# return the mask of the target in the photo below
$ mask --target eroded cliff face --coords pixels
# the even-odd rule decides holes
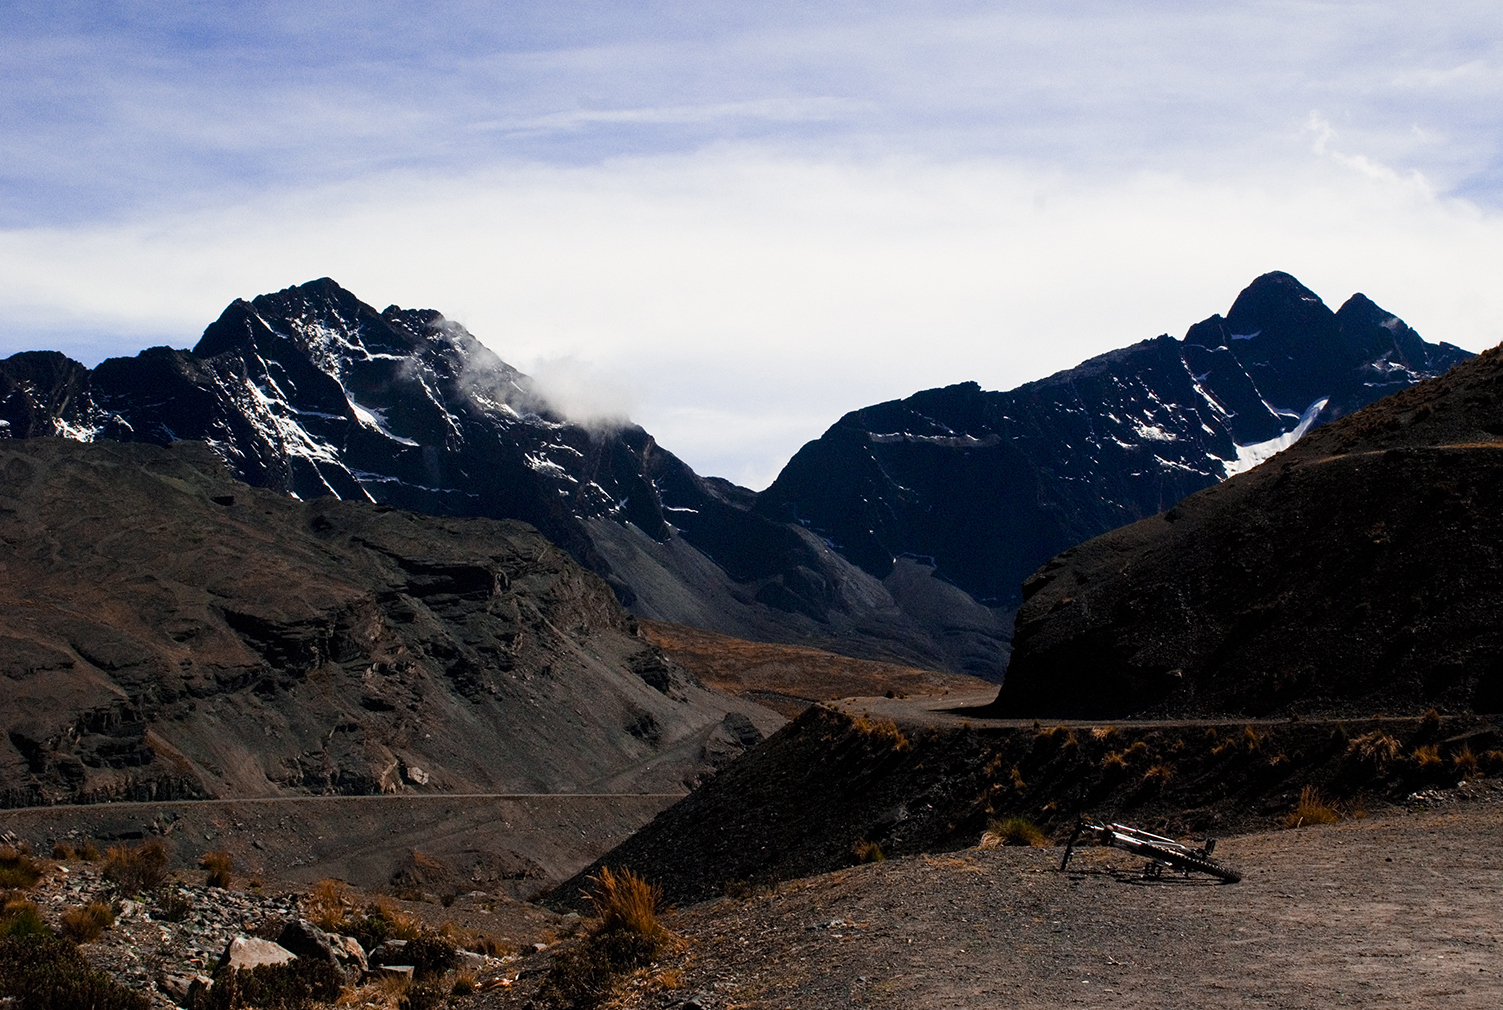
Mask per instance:
[[[605,584],[533,529],[521,523],[434,517],[328,497],[307,502],[232,480],[203,443],[177,441],[169,447],[44,438],[0,441],[0,674],[7,689],[0,710],[8,741],[0,746],[0,794],[8,805],[100,800],[314,793],[678,790],[727,761],[726,740],[748,741],[747,722],[769,731],[782,721],[775,714],[701,686],[644,642]]]

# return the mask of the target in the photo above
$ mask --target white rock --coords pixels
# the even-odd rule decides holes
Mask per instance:
[[[295,955],[275,942],[253,937],[237,936],[231,939],[220,959],[221,966],[227,965],[237,969],[249,969],[264,965],[282,964],[295,959]]]

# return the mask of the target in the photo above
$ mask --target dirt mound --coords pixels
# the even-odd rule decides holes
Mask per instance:
[[[531,528],[515,522],[430,517],[328,498],[304,502],[232,481],[208,447],[32,439],[0,441],[0,674],[7,686],[0,707],[0,803],[11,806],[99,800],[412,792],[666,791],[715,768],[705,751],[731,711],[769,732],[783,721],[773,712],[701,686],[641,639],[607,587]]]
[[[692,627],[644,620],[640,622],[642,635],[682,667],[712,687],[753,700],[793,718],[815,702],[845,697],[943,695],[953,690],[996,689],[988,682],[967,676],[846,657],[811,648],[751,642]]]
[[[991,715],[1065,718],[1228,715],[1418,713],[1436,705],[1446,711],[1503,712],[1503,629],[1496,620],[1503,593],[1496,576],[1503,540],[1494,505],[1503,493],[1503,355],[1498,349],[1321,429],[1257,469],[1190,497],[1161,515],[1094,539],[1053,559],[1028,580],[1006,682]]]
[[[1485,768],[1503,772],[1503,737],[1494,723],[1473,717],[1341,722],[1306,721],[1048,726],[957,719],[903,724],[821,706],[807,711],[773,739],[682,800],[554,893],[566,905],[600,866],[627,867],[660,884],[671,901],[696,902],[745,885],[796,878],[883,856],[952,850],[975,845],[990,822],[1024,816],[1054,837],[1063,837],[1083,811],[1168,833],[1227,833],[1265,828],[1289,815],[1307,785],[1351,809],[1384,804],[1436,784],[1450,785]]]

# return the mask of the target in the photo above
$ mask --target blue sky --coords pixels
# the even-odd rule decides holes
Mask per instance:
[[[580,416],[631,415],[699,470],[761,487],[794,450],[850,408],[967,378],[1001,389],[1222,310],[1255,274],[1291,270],[1334,305],[1360,289],[1432,338],[1479,350],[1503,339],[1503,18],[1495,4],[885,3],[159,3],[0,5],[0,353],[54,346],[89,362],[158,342],[188,347],[228,301],[329,274],[372,304],[438,307],[548,386]]]

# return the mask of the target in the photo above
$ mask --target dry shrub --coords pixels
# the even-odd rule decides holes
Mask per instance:
[[[1439,730],[1441,719],[1441,714],[1436,708],[1431,708],[1422,717],[1420,723],[1420,728],[1422,732],[1433,733]]]
[[[1375,730],[1352,739],[1349,743],[1347,750],[1348,755],[1380,772],[1386,771],[1398,758],[1401,752],[1401,746],[1395,738],[1381,730]]]
[[[1480,770],[1480,761],[1468,744],[1453,757],[1453,763],[1458,772],[1468,779],[1478,777]]]
[[[1442,763],[1437,744],[1417,746],[1409,756],[1410,762],[1419,770],[1433,769]]]
[[[667,934],[657,919],[657,910],[661,902],[661,888],[649,883],[628,869],[623,869],[619,875],[612,872],[608,866],[602,866],[599,876],[588,878],[596,888],[587,896],[600,920],[598,931],[624,930],[653,938],[664,938]]]
[[[52,853],[52,858],[59,861],[65,861],[74,858],[74,850],[72,846],[64,842],[57,842],[53,844]]]
[[[1159,763],[1150,767],[1145,773],[1143,779],[1144,784],[1162,786],[1168,783],[1174,776],[1174,769],[1169,764]]]
[[[1108,726],[1096,727],[1091,730],[1091,735],[1093,739],[1100,741],[1108,738],[1117,732],[1116,726]]]
[[[905,751],[911,749],[911,743],[894,722],[889,719],[871,719],[863,714],[852,721],[853,728],[861,735],[889,743],[893,751]]]
[[[61,915],[60,933],[77,944],[93,942],[98,939],[106,928],[114,924],[115,918],[113,910],[109,904],[102,901],[95,900],[85,906],[68,910]]]
[[[988,829],[988,833],[997,835],[1002,845],[1013,846],[1030,846],[1041,847],[1047,844],[1042,830],[1024,817],[1014,817],[1000,822],[993,822]]]
[[[327,878],[318,882],[303,899],[304,914],[308,920],[323,929],[335,932],[344,923],[353,907],[348,886],[342,881]]]
[[[100,858],[100,851],[93,841],[88,841],[82,847],[75,849],[75,855],[80,859],[87,862],[97,862]]]
[[[1336,811],[1325,803],[1319,791],[1311,785],[1306,785],[1302,790],[1299,800],[1294,810],[1285,816],[1285,826],[1295,828],[1306,825],[1335,823],[1338,819]]]
[[[152,839],[135,848],[113,846],[107,850],[102,872],[105,879],[115,882],[123,892],[130,894],[157,889],[167,879],[168,853],[166,847],[160,840]]]
[[[479,983],[475,975],[468,971],[457,972],[450,991],[450,995],[455,996],[470,995],[476,991]]]
[[[1124,757],[1128,760],[1132,760],[1143,756],[1147,754],[1149,750],[1148,744],[1142,740],[1138,740],[1131,745],[1124,753]]]
[[[217,850],[201,855],[198,866],[207,871],[206,886],[224,888],[230,888],[236,866],[232,857],[226,850]]]
[[[852,854],[859,864],[884,861],[886,858],[879,844],[862,839],[858,839],[852,846]]]
[[[590,877],[596,888],[586,895],[600,918],[583,941],[553,958],[548,973],[537,992],[547,1006],[593,1009],[609,998],[620,975],[651,965],[673,937],[657,920],[657,907],[662,895],[659,889],[626,869],[618,875],[605,866],[598,877]]]
[[[1124,772],[1127,766],[1127,761],[1123,753],[1119,751],[1111,751],[1102,760],[1102,767],[1103,771],[1114,774]]]
[[[45,868],[31,853],[29,846],[24,844],[18,845],[10,845],[0,846],[0,889],[29,889],[35,886],[44,874]]]
[[[378,896],[368,910],[368,916],[379,918],[387,923],[390,929],[387,938],[394,939],[414,940],[423,934],[423,927],[421,921],[406,913],[391,899],[384,896]]]

